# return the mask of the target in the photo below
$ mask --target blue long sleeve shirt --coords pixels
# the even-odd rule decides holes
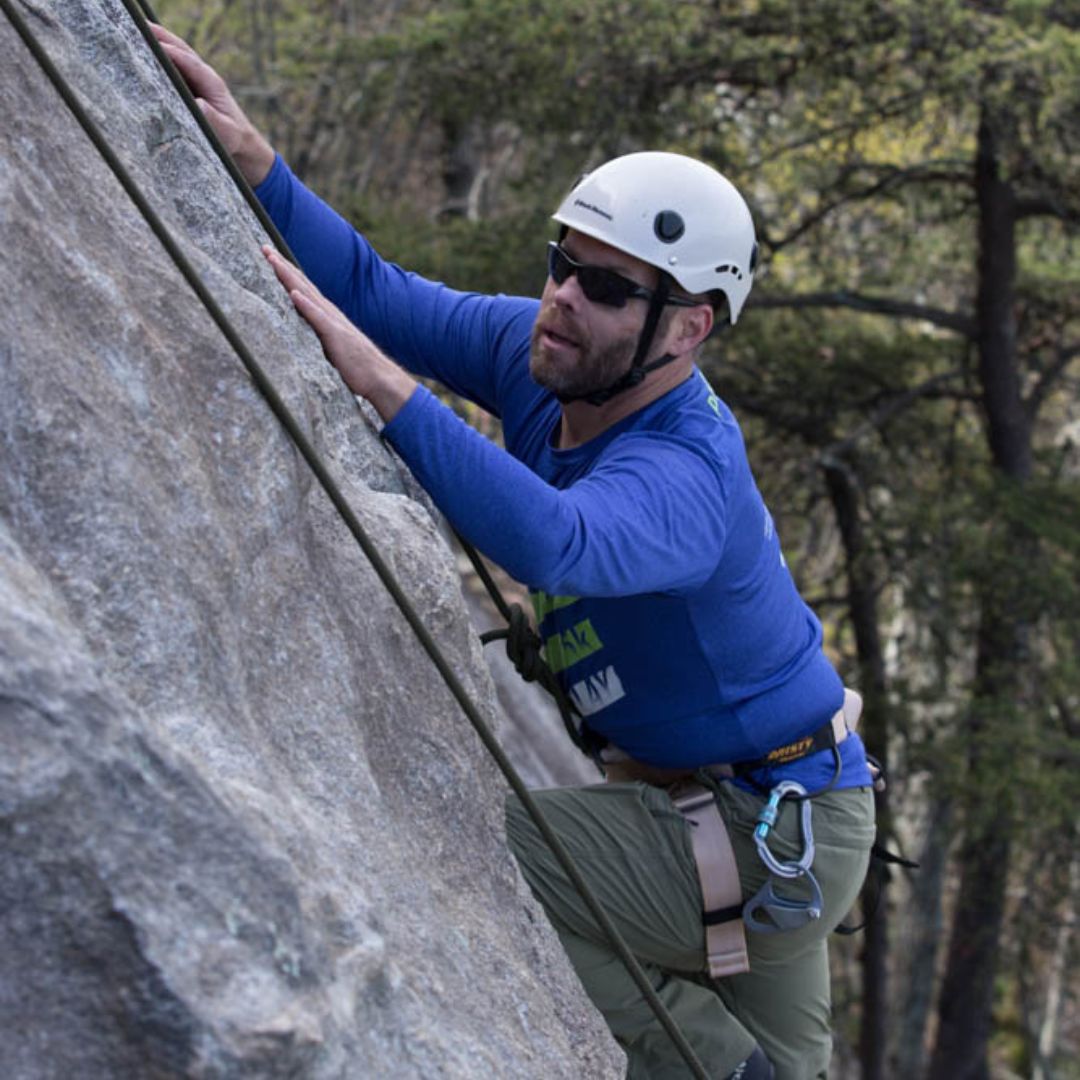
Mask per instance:
[[[421,386],[383,432],[458,532],[530,588],[547,661],[591,727],[640,761],[674,768],[756,759],[821,727],[843,703],[842,683],[823,652],[821,624],[801,599],[784,561],[776,531],[752,477],[738,423],[700,373],[584,445],[562,451],[555,446],[561,412],[555,397],[532,381],[528,368],[530,331],[539,307],[538,300],[460,292],[405,271],[379,258],[364,238],[301,184],[280,158],[256,192],[314,283],[386,352],[414,373],[431,377],[501,418],[506,450],[483,438]],[[832,756],[825,752],[758,774],[759,784],[794,778],[813,790],[832,778]],[[871,783],[861,741],[853,735],[841,743],[841,788]]]

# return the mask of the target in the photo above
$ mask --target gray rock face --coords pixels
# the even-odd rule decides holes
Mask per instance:
[[[413,635],[232,352],[5,20],[0,17],[0,286],[4,299],[0,345],[0,1077],[594,1077],[620,1075],[622,1059],[582,992],[503,844],[501,807],[505,786]],[[260,231],[117,1],[25,2],[30,24],[168,223],[318,448],[490,720],[495,721],[493,690],[463,606],[453,562],[430,516],[345,391],[259,257]]]

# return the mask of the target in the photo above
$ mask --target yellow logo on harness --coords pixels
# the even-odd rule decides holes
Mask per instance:
[[[813,737],[807,737],[790,744],[773,750],[766,755],[766,761],[773,763],[784,763],[798,759],[806,755],[813,748]]]

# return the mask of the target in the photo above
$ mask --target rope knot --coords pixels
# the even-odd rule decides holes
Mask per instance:
[[[510,604],[506,642],[506,654],[522,678],[529,682],[541,680],[547,670],[547,666],[541,654],[543,642],[537,633],[532,629],[525,611],[519,603]]]

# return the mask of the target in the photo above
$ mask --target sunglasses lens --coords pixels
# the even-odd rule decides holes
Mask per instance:
[[[561,285],[574,271],[574,264],[557,244],[551,243],[548,247],[548,271],[550,276],[555,283]]]
[[[607,306],[620,307],[625,306],[631,287],[627,281],[615,272],[596,267],[579,267],[577,275],[583,292],[590,301]]]
[[[565,253],[558,244],[551,242],[548,247],[548,272],[554,282],[560,286],[569,276],[576,275],[581,289],[586,298],[593,303],[622,308],[631,296],[649,296],[648,291],[614,271],[605,268],[577,263]]]

